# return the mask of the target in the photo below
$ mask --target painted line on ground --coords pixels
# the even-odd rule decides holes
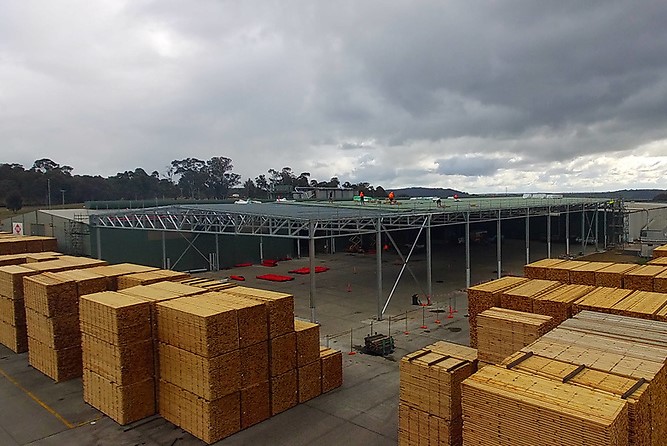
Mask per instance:
[[[0,367],[0,374],[22,391],[34,401],[55,417],[65,425],[69,429],[76,427],[61,415],[47,404],[42,401],[34,394],[24,387],[17,381],[3,370]]]

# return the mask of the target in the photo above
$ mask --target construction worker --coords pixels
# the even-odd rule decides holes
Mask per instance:
[[[395,195],[393,191],[390,191],[388,195],[388,197],[390,204],[394,204],[395,202]]]
[[[363,205],[364,203],[365,195],[363,191],[360,191],[359,195],[360,199],[360,204]]]

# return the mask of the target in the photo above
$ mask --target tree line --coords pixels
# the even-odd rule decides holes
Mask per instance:
[[[327,181],[317,181],[307,171],[296,175],[289,166],[279,170],[269,169],[266,173],[243,181],[240,175],[233,172],[232,159],[220,156],[205,160],[190,158],[172,161],[165,175],[153,170],[150,174],[141,168],[118,173],[108,177],[73,174],[73,167],[59,164],[48,158],[36,160],[30,168],[14,163],[0,163],[0,202],[15,211],[26,205],[36,206],[54,204],[81,203],[87,201],[116,200],[145,200],[157,198],[226,199],[233,193],[256,199],[267,199],[272,197],[277,189],[300,187],[344,187],[362,191],[369,196],[385,197],[386,193],[381,186],[375,187],[366,182],[355,184],[333,177]]]

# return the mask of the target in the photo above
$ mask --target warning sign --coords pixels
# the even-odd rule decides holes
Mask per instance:
[[[19,236],[23,236],[24,235],[23,228],[23,223],[13,223],[12,227],[12,231],[13,235]]]

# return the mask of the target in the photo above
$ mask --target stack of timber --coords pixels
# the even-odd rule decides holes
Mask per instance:
[[[403,357],[400,363],[399,442],[400,446],[461,445],[462,435],[461,382],[477,371],[477,352],[470,348],[440,341]]]
[[[501,294],[505,291],[527,282],[526,278],[507,276],[492,281],[470,287],[467,291],[468,299],[468,308],[470,332],[470,346],[476,349],[477,343],[476,331],[477,323],[477,315],[486,310],[493,307],[499,307],[501,304]]]
[[[651,445],[663,445],[667,434],[667,390],[667,324],[660,322],[587,311],[583,311],[562,324],[557,328],[522,350],[527,355],[535,355],[597,370],[632,378],[637,385],[626,389],[628,395],[639,397],[633,392],[641,388],[641,383],[647,382],[649,386],[650,409],[648,415],[641,411],[631,421],[630,434],[648,429],[651,433]],[[649,424],[651,429],[645,428],[644,424]]]
[[[623,287],[629,289],[645,291],[654,291],[654,278],[667,270],[667,266],[655,265],[644,265],[627,272],[623,276]]]
[[[54,237],[34,236],[15,236],[10,234],[0,237],[0,255],[6,255],[28,253],[34,253],[48,251],[57,251],[57,241]]]
[[[153,271],[155,271],[159,268],[128,263],[122,263],[120,264],[116,264],[91,268],[92,272],[103,276],[107,278],[107,291],[118,291],[118,279],[120,276]]]
[[[635,446],[651,446],[651,399],[650,384],[646,382],[641,382],[634,378],[624,375],[593,369],[584,365],[576,364],[535,355],[526,357],[525,353],[520,352],[506,359],[503,365],[513,364],[511,369],[540,376],[556,381],[611,394],[620,400],[625,399],[628,403],[628,413],[629,433],[628,444]]]
[[[653,255],[652,253],[653,258],[667,257],[667,244],[654,248],[653,251]]]
[[[81,339],[79,317],[79,296],[99,292],[106,290],[106,279],[85,269],[42,274],[26,277],[24,281],[24,287],[30,364],[57,382],[82,376]]]
[[[533,302],[533,313],[544,315],[552,317],[552,321],[548,324],[547,331],[552,329],[573,315],[573,306],[576,301],[594,290],[594,286],[570,284],[560,287],[539,296]]]
[[[546,269],[546,275],[545,279],[550,280],[556,281],[567,284],[571,283],[570,272],[576,268],[580,268],[590,262],[581,261],[567,260],[556,264],[547,268]]]
[[[82,338],[83,368],[83,390],[84,400],[122,425],[131,423],[156,413],[154,363],[154,352],[151,334],[150,303],[144,299],[115,292],[108,291],[82,296],[79,303]]]
[[[17,265],[27,263],[31,263],[50,260],[57,260],[58,257],[63,255],[60,253],[50,251],[48,252],[26,253],[18,254],[14,254],[0,255],[0,266]]]
[[[589,293],[583,296],[573,304],[573,315],[585,310],[601,312],[602,313],[611,313],[611,309],[617,304],[629,296],[634,291],[620,288],[598,287]]]
[[[609,394],[552,380],[538,375],[492,365],[483,368],[462,383],[463,439],[465,445],[503,446],[510,445],[551,446],[555,445],[570,446],[599,445],[612,446],[628,446],[628,409],[626,401]]]
[[[660,293],[667,293],[667,269],[654,277],[654,291]],[[659,259],[664,259],[667,261],[667,257],[662,257]],[[664,266],[667,267],[667,262],[666,262]]]
[[[188,278],[190,274],[169,270],[160,269],[156,270],[124,275],[119,276],[117,280],[117,288],[120,290],[140,285],[147,285],[162,281],[180,281]]]
[[[320,358],[320,332],[318,324],[297,320],[295,320],[296,345],[297,359],[298,402],[303,403],[318,396],[322,393],[322,366]]]
[[[667,256],[659,256],[661,257],[657,257],[653,258],[647,262],[648,264],[655,265],[660,265],[667,266]]]
[[[524,265],[524,277],[531,279],[539,279],[546,280],[547,269],[556,265],[564,262],[564,260],[558,259],[543,259]]]
[[[564,285],[556,281],[535,279],[527,281],[517,286],[502,292],[500,298],[500,307],[529,313],[533,313],[533,301],[541,295]]]
[[[635,291],[612,307],[610,313],[618,315],[638,318],[655,320],[658,312],[667,305],[667,294],[643,291]]]
[[[209,291],[220,291],[234,287],[236,283],[227,282],[223,282],[218,280],[203,278],[190,278],[182,280],[178,282],[185,284],[198,287],[203,288]]]
[[[478,357],[480,361],[493,364],[500,363],[507,357],[533,342],[547,332],[551,327],[552,317],[499,308],[492,308],[481,313],[478,317]]]
[[[596,285],[596,272],[613,265],[613,262],[590,262],[584,265],[576,267],[570,270],[569,275],[570,283],[574,284],[594,286]]]
[[[322,374],[321,379],[321,393],[327,393],[343,385],[342,360],[342,354],[341,352],[328,347],[320,346],[319,356]]]
[[[52,272],[81,269],[99,265],[103,265],[107,262],[90,259],[67,256],[61,256],[56,260],[48,260],[0,267],[0,342],[15,352],[20,353],[27,351],[28,347],[28,342],[23,284],[24,278],[46,272]]]
[[[626,274],[640,267],[635,264],[616,263],[595,272],[596,286],[612,288],[624,288],[623,279],[624,274]]]

